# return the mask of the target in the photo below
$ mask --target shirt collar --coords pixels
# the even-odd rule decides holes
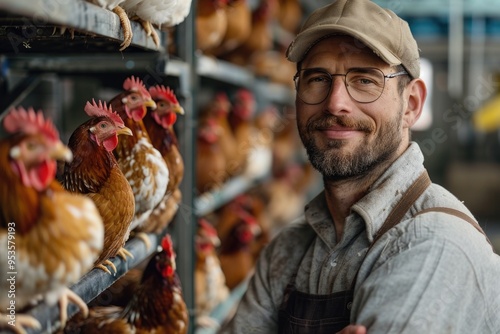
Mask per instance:
[[[417,143],[412,142],[404,153],[374,182],[366,196],[365,196],[352,206],[351,213],[359,214],[363,219],[366,225],[366,231],[369,242],[373,242],[374,235],[380,228],[389,214],[405,192],[421,174],[424,170],[424,157]]]

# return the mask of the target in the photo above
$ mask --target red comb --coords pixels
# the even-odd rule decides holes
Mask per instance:
[[[123,88],[128,91],[138,92],[139,93],[144,96],[148,97],[150,95],[143,82],[138,78],[133,77],[135,76],[131,76],[124,81]]]
[[[167,256],[171,257],[174,253],[173,246],[171,238],[169,234],[168,234],[164,236],[161,242],[161,246],[163,250],[163,251],[167,253]]]
[[[169,101],[173,103],[178,104],[178,102],[177,98],[172,89],[169,88],[162,85],[157,85],[149,88],[149,92],[153,100],[162,100]]]
[[[88,100],[84,109],[88,116],[93,117],[100,117],[102,116],[110,118],[117,126],[124,126],[123,121],[117,113],[112,110],[111,105],[108,107],[105,102],[99,100],[98,105],[93,98],[92,105]]]
[[[217,232],[213,226],[213,225],[208,222],[209,221],[203,218],[199,218],[198,222],[201,228],[203,228],[209,235],[213,235],[217,236]]]
[[[30,134],[42,133],[50,139],[54,141],[59,140],[59,134],[57,130],[50,119],[45,120],[42,111],[35,112],[33,108],[31,107],[27,110],[22,107],[18,107],[17,109],[13,108],[5,118],[4,121],[4,127],[7,132],[12,133],[20,132]]]
[[[236,98],[250,100],[254,99],[254,94],[249,90],[245,89],[241,89],[236,92]]]

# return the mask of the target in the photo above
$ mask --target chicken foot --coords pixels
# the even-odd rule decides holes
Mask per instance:
[[[61,328],[64,328],[66,324],[68,318],[67,313],[67,307],[69,301],[73,302],[80,310],[84,318],[88,317],[89,312],[87,304],[75,293],[73,291],[66,287],[63,292],[60,298],[59,297],[60,314]]]
[[[124,9],[119,6],[116,6],[113,10],[113,12],[119,16],[120,21],[123,31],[124,37],[124,41],[119,45],[121,46],[119,50],[122,51],[125,49],[131,44],[133,36],[131,24],[129,19]]]
[[[16,314],[15,325],[11,325],[6,314],[0,312],[0,329],[7,328],[17,334],[26,334],[25,328],[29,328],[39,330],[42,328],[38,320],[33,317],[29,315],[21,314]]]

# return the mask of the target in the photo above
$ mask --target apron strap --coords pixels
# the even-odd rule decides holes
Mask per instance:
[[[413,204],[415,202],[431,183],[430,177],[425,169],[422,173],[407,190],[389,214],[382,226],[375,235],[373,241],[365,254],[365,259],[373,246],[379,239],[383,235],[394,226],[398,224]],[[351,290],[354,290],[359,271],[359,268],[351,284]]]
[[[431,183],[430,178],[426,170],[425,170],[406,191],[401,198],[394,208],[390,213],[382,226],[374,236],[374,240],[370,247],[374,245],[378,241],[380,237],[393,227],[398,224],[413,204],[415,202]]]
[[[469,223],[481,233],[484,235],[489,244],[493,247],[491,243],[491,242],[486,235],[486,234],[477,222],[477,221],[465,213],[461,211],[452,208],[444,207],[435,207],[431,208],[428,208],[418,212],[413,216],[415,217],[421,214],[434,211],[435,212],[441,212],[456,216],[468,222]]]

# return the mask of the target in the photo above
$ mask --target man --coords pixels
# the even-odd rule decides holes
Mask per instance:
[[[418,145],[410,140],[410,128],[419,118],[426,95],[426,87],[421,79],[418,48],[407,24],[392,12],[368,0],[338,0],[312,13],[287,51],[288,59],[297,63],[296,86],[297,123],[300,136],[313,166],[322,173],[325,189],[306,206],[304,215],[277,235],[262,253],[253,276],[235,315],[222,333],[394,333],[500,333],[500,261],[468,209],[448,191],[430,181],[423,165],[423,156]]]

